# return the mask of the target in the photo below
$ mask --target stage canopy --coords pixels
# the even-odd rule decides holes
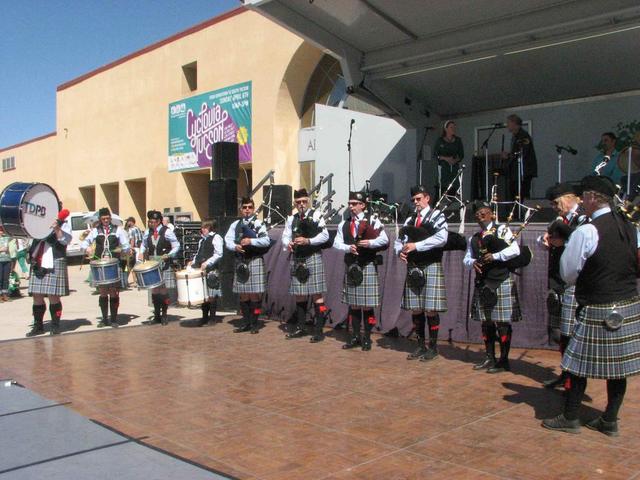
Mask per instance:
[[[390,114],[416,127],[426,125],[430,113],[443,117],[634,90],[640,88],[640,69],[637,65],[637,50],[640,45],[640,5],[637,0],[530,0],[523,2],[508,0],[458,0],[446,1],[404,0],[244,0],[245,4],[320,47],[340,60],[347,84],[355,95],[374,100]]]

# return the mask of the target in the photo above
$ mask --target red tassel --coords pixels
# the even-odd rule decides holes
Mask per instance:
[[[164,300],[164,304],[168,306],[169,304],[170,306],[170,298],[169,300],[168,298]]]
[[[328,307],[327,309],[326,305],[320,305],[319,307],[319,311],[322,313],[326,313],[328,311]]]
[[[439,331],[439,325],[432,325],[434,326],[430,326],[430,330],[433,331]]]
[[[565,390],[567,391],[571,389],[571,379],[572,378],[568,377],[565,379],[564,386]]]
[[[376,320],[374,316],[369,316],[368,318],[368,322],[370,325],[374,325],[376,324]]]
[[[488,341],[488,337],[486,335],[482,335],[482,338],[484,342]]]
[[[55,314],[57,318],[61,318],[62,314],[62,309],[60,309],[56,311]]]
[[[253,313],[255,314],[253,315],[260,315],[261,313],[261,309],[259,308],[255,308]]]
[[[501,338],[500,337],[502,343],[506,343],[507,342],[508,336],[506,335],[502,335]]]

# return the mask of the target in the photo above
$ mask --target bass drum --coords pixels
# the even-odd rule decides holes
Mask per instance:
[[[41,183],[30,183],[16,182],[7,186],[0,195],[0,221],[8,235],[21,238],[31,238],[39,240],[46,238],[52,231],[51,226],[57,218],[59,207],[58,195],[49,185]]]

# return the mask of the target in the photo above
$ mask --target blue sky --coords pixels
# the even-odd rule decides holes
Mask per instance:
[[[57,86],[103,65],[210,18],[240,6],[239,0],[21,0],[2,2],[2,14],[0,44],[0,149],[55,130],[55,94]]]

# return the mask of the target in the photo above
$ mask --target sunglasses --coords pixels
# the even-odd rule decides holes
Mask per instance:
[[[299,204],[308,203],[308,199],[302,199],[298,200],[295,200],[295,204]]]
[[[252,205],[244,205],[240,208],[244,210],[245,209],[252,209],[255,207]]]
[[[351,206],[356,206],[362,204],[362,202],[355,201],[353,202],[348,202],[348,205]]]

